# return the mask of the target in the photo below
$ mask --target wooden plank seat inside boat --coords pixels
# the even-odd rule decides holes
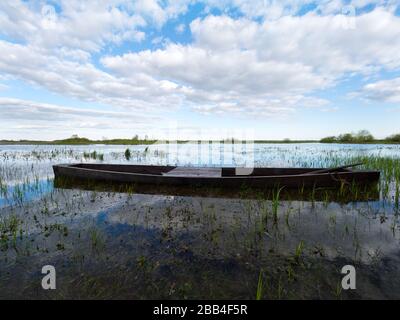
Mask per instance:
[[[263,176],[263,177],[287,175],[298,175],[307,173],[311,172],[315,170],[319,170],[322,168],[314,168],[316,169],[310,168],[241,168],[224,167],[222,170],[222,177],[246,176],[252,177],[257,176]],[[343,172],[348,170],[342,170]]]
[[[186,177],[221,177],[222,175],[222,169],[220,168],[207,168],[185,167],[175,167],[177,168],[170,170],[172,171],[162,173],[163,176]]]

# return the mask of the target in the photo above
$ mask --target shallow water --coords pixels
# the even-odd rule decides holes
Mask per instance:
[[[124,154],[127,146],[0,146],[0,298],[224,298],[255,299],[260,278],[262,282],[260,296],[267,299],[314,298],[400,298],[400,292],[398,203],[396,203],[396,182],[387,183],[388,175],[383,176],[378,197],[368,197],[363,201],[341,201],[331,198],[295,198],[282,196],[275,202],[270,198],[247,193],[234,197],[207,195],[198,196],[154,194],[145,194],[134,188],[119,192],[112,190],[85,190],[81,188],[54,188],[52,164],[76,162],[102,162],[83,155],[93,151],[103,155],[103,162],[112,163],[170,164],[174,165],[318,167],[332,166],[350,163],[357,157],[400,159],[400,146],[388,145],[262,144],[241,146],[181,144],[176,145],[129,146],[131,158],[127,160]],[[55,265],[57,272],[57,290],[47,291],[41,289],[41,267],[48,264]],[[341,290],[341,268],[348,264],[355,265],[357,273],[357,290]]]

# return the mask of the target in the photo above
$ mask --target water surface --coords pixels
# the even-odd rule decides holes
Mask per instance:
[[[242,146],[214,144],[180,144],[176,145],[129,146],[131,158],[125,156],[126,146],[0,146],[0,298],[171,298],[185,299],[202,298],[255,299],[257,292],[265,299],[318,298],[399,298],[399,260],[398,181],[396,173],[400,157],[400,146],[392,145],[282,144],[258,144]],[[59,163],[90,162],[218,166],[321,167],[347,164],[360,159],[371,159],[366,166],[382,166],[383,177],[376,196],[368,196],[363,201],[341,200],[336,197],[322,196],[295,197],[273,194],[268,196],[243,192],[235,197],[201,194],[186,195],[148,194],[134,188],[124,190],[90,189],[75,187],[54,188],[52,166]],[[341,268],[347,264],[355,265],[357,272],[357,291],[341,291]],[[41,289],[41,267],[47,264],[55,265],[57,272],[57,290],[49,292]],[[88,154],[96,151],[96,160]]]

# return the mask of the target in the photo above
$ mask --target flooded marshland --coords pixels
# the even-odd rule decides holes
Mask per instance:
[[[398,218],[400,190],[400,145],[282,144],[256,144],[250,148],[237,148],[232,145],[198,144],[158,145],[148,146],[0,146],[0,298],[35,299],[110,299],[115,298],[144,299],[370,299],[400,298],[400,223]],[[295,194],[282,190],[242,190],[232,195],[204,190],[200,192],[167,192],[163,190],[142,190],[139,186],[73,185],[54,183],[52,164],[75,162],[175,165],[282,167],[333,167],[346,164],[364,162],[362,167],[381,170],[381,182],[371,190],[352,186],[339,190],[297,190]],[[341,267],[352,264],[357,270],[357,290],[342,290]],[[57,272],[57,290],[43,290],[41,269],[44,265],[53,265]]]

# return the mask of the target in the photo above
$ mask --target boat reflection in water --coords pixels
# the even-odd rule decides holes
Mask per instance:
[[[56,177],[54,181],[54,187],[60,189],[76,189],[88,191],[107,192],[134,194],[161,195],[170,196],[199,197],[238,199],[271,200],[294,201],[309,201],[347,203],[354,202],[377,201],[380,195],[377,183],[371,183],[363,185],[344,185],[340,188],[325,188],[321,187],[307,188],[300,188],[296,189],[276,186],[275,188],[254,188],[243,186],[239,188],[232,188],[195,186],[172,186],[131,183],[121,183],[63,177]]]

